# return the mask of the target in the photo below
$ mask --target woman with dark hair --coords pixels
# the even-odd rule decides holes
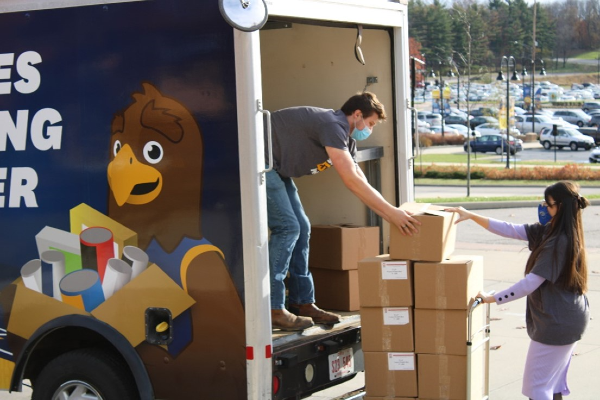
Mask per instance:
[[[585,294],[587,290],[587,265],[581,211],[589,205],[589,201],[579,194],[579,187],[575,182],[561,181],[545,188],[544,201],[538,208],[540,222],[533,224],[514,224],[485,217],[466,210],[462,207],[446,209],[459,214],[458,222],[470,219],[491,232],[504,237],[527,240],[531,251],[525,269],[525,277],[509,288],[492,295],[480,292],[477,296],[487,303],[503,304],[527,296],[526,317],[527,330],[531,340],[525,365],[522,393],[533,400],[554,400],[570,393],[566,379],[572,353],[577,342],[581,339],[589,320],[589,304]]]

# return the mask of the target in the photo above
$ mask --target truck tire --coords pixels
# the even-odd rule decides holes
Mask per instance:
[[[576,151],[578,150],[578,146],[577,143],[573,142],[571,142],[569,146],[572,151]]]
[[[93,400],[138,400],[139,398],[130,372],[123,362],[109,352],[93,349],[78,349],[63,354],[50,361],[41,371],[34,383],[33,388],[32,400],[55,400],[77,398],[83,398]]]
[[[544,149],[549,150],[551,147],[551,143],[548,141],[544,141],[543,144]]]

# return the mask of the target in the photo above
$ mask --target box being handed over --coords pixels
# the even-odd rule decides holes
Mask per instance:
[[[456,234],[456,228],[455,221],[457,217],[454,213],[444,211],[445,208],[428,204],[410,203],[405,203],[399,208],[413,213],[413,217],[422,224],[417,226],[419,233],[410,236],[402,234],[398,228],[394,225],[391,226],[390,235],[390,256],[392,259],[439,262],[451,255],[455,248]]]

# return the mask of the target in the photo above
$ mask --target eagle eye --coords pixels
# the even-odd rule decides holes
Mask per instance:
[[[120,151],[122,146],[120,141],[118,140],[116,140],[113,145],[113,155],[116,156],[119,151]]]
[[[143,153],[144,157],[146,161],[152,164],[158,163],[162,160],[164,153],[162,146],[158,142],[154,141],[150,141],[144,146]]]

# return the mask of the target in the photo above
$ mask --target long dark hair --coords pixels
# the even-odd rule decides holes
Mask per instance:
[[[544,196],[546,203],[550,204],[550,196],[555,203],[557,211],[551,221],[541,242],[532,252],[527,262],[525,274],[529,273],[533,268],[538,257],[548,242],[563,235],[568,239],[564,249],[559,249],[555,246],[554,251],[556,255],[558,251],[565,251],[565,263],[560,269],[560,274],[557,280],[557,284],[567,290],[581,294],[587,292],[587,265],[581,211],[591,203],[579,194],[579,185],[570,181],[559,181],[545,189]]]

